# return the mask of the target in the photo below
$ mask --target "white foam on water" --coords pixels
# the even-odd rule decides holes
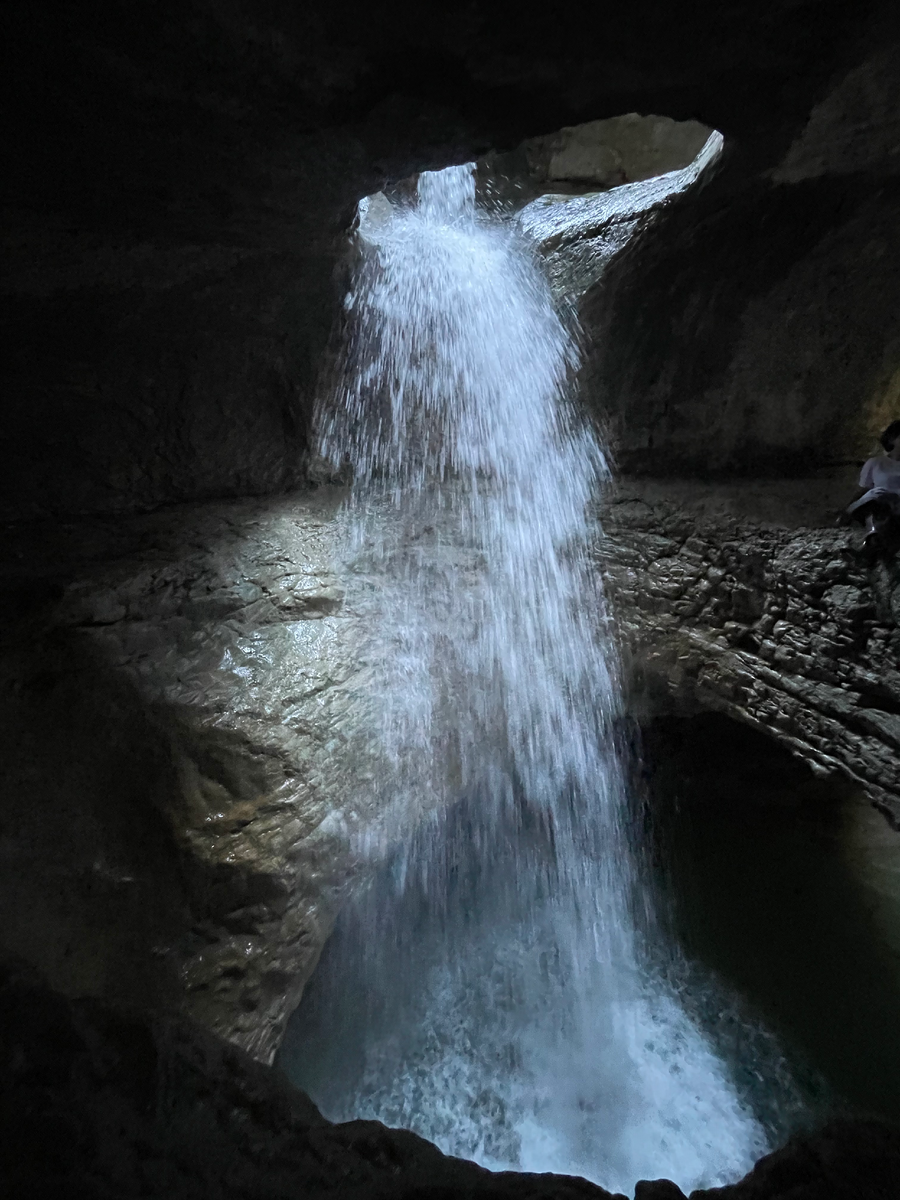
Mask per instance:
[[[322,454],[337,466],[350,460],[355,480],[346,513],[351,605],[368,614],[371,718],[391,770],[381,785],[382,824],[357,846],[373,861],[404,841],[393,865],[393,885],[357,903],[355,953],[364,958],[354,1036],[336,1027],[349,1046],[339,1094],[315,1096],[334,1120],[365,1116],[412,1128],[449,1151],[498,1167],[582,1174],[610,1188],[629,1191],[638,1178],[668,1176],[687,1189],[737,1179],[767,1148],[766,1137],[707,1038],[652,963],[664,950],[652,919],[632,830],[634,819],[612,733],[621,694],[598,571],[589,558],[588,505],[609,474],[602,449],[570,403],[578,346],[519,230],[477,211],[471,165],[420,176],[417,202],[365,228],[353,287],[346,301],[346,336],[334,389],[320,415]]]

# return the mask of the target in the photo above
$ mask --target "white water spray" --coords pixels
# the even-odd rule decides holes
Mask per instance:
[[[597,571],[589,564],[587,506],[608,473],[602,452],[569,403],[577,347],[533,258],[512,229],[477,212],[471,166],[421,175],[417,202],[369,234],[347,304],[347,334],[336,391],[323,420],[322,453],[337,465],[350,460],[355,480],[347,518],[356,583],[351,602],[369,611],[371,697],[392,776],[383,783],[382,828],[360,850],[376,858],[403,837],[390,877],[360,900],[345,945],[364,960],[358,995],[349,999],[347,962],[333,968],[330,1007],[341,1050],[311,1092],[334,1120],[363,1116],[414,1129],[446,1149],[492,1166],[582,1174],[612,1189],[630,1190],[638,1177],[670,1176],[687,1188],[736,1179],[767,1148],[762,1128],[740,1100],[721,1061],[653,964],[655,935],[635,854],[628,797],[613,739],[620,692]]]

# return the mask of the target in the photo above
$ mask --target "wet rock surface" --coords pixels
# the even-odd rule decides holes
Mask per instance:
[[[859,550],[859,534],[833,525],[836,508],[853,487],[840,478],[706,486],[629,482],[605,512],[603,554],[607,561],[608,585],[626,647],[633,686],[654,704],[721,711],[768,734],[823,775],[839,773],[856,782],[893,823],[900,823],[900,632],[897,622],[900,590],[895,562],[867,563]]]
[[[610,191],[578,196],[555,193],[550,184],[545,185],[540,196],[525,207],[518,217],[518,222],[536,249],[549,275],[554,291],[564,306],[580,302],[590,311],[590,290],[605,278],[611,263],[632,241],[644,235],[668,206],[681,202],[685,194],[694,192],[714,170],[723,145],[721,134],[709,129],[696,154],[686,165],[649,180],[614,187]]]
[[[13,529],[4,542],[2,702],[10,749],[3,757],[3,945],[35,962],[62,990],[182,1008],[261,1058],[269,1058],[330,928],[334,898],[348,872],[347,822],[355,820],[366,766],[355,737],[361,669],[353,654],[355,622],[342,608],[342,590],[332,571],[337,495],[327,488],[292,501],[194,507],[116,523],[105,521]]]

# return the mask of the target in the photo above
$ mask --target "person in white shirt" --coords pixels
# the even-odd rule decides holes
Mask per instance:
[[[862,495],[845,510],[844,519],[864,522],[867,530],[863,545],[870,550],[880,543],[891,524],[900,521],[900,420],[894,420],[878,438],[886,453],[868,459],[863,466],[858,485],[864,490]]]

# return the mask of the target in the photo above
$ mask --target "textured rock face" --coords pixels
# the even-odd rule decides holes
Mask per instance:
[[[767,733],[823,774],[840,773],[855,781],[892,822],[900,824],[900,635],[897,625],[899,589],[893,566],[867,566],[858,550],[859,535],[833,527],[834,507],[851,487],[840,476],[835,479],[711,486],[633,481],[623,487],[606,512],[602,553],[619,626],[629,651],[632,686],[654,705],[720,710]]]
[[[900,358],[900,249],[895,218],[898,190],[893,110],[900,81],[896,53],[880,46],[835,81],[781,161],[752,174],[739,146],[726,146],[721,168],[701,192],[688,194],[666,209],[612,264],[581,307],[591,346],[583,387],[605,419],[621,468],[638,475],[807,474],[819,467],[867,456],[874,436],[898,410]]]
[[[173,244],[153,233],[118,237],[67,229],[56,220],[13,247],[12,270],[5,283],[6,393],[13,401],[5,422],[8,444],[18,449],[5,468],[0,511],[7,520],[66,514],[147,509],[180,500],[279,492],[303,479],[311,389],[316,369],[309,349],[325,342],[334,258],[281,245],[231,245],[218,230],[212,243]]]
[[[542,189],[542,193],[518,214],[517,220],[544,263],[554,291],[562,304],[579,306],[585,313],[591,313],[593,288],[605,286],[607,277],[631,242],[640,245],[650,228],[668,207],[680,204],[700,188],[714,171],[722,150],[722,134],[710,130],[702,141],[698,152],[687,165],[658,177],[586,195],[576,195],[547,191],[548,183]],[[587,388],[585,395],[596,399],[596,394]]]
[[[342,609],[342,593],[333,573],[336,494],[324,489],[303,500],[192,508],[124,522],[18,529],[5,542],[6,641],[2,657],[4,722],[11,737],[3,762],[3,944],[41,966],[57,986],[74,993],[107,994],[133,1003],[176,1004],[262,1058],[269,1058],[330,928],[333,896],[348,872],[346,823],[358,820],[370,769],[356,736],[365,704],[357,695],[364,672],[355,653],[356,623]],[[38,547],[43,570],[36,575],[29,558]]]

